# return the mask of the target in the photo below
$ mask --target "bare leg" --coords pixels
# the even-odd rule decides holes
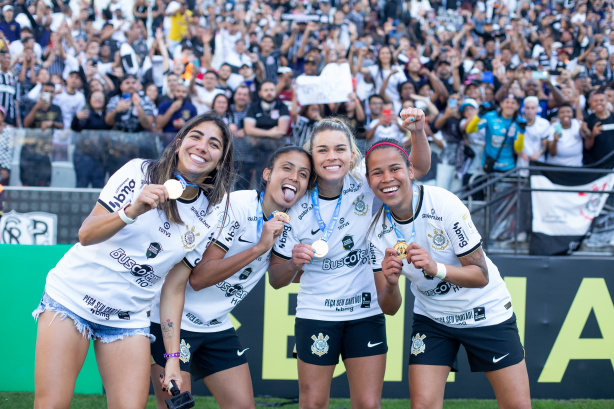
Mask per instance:
[[[109,343],[103,343],[99,341],[95,341],[94,345],[98,367],[107,396],[107,406],[111,409],[120,409],[145,408],[149,391],[150,366],[150,342],[148,337],[141,335],[134,335]]]
[[[499,408],[504,409],[522,409],[531,408],[530,392],[528,376],[525,359],[518,364],[495,371],[485,373],[491,383],[496,396]]]
[[[358,409],[376,409],[381,407],[381,399],[384,377],[386,362],[386,354],[356,358],[349,358],[344,361],[350,387],[351,407]]]
[[[328,408],[330,392],[330,388],[335,367],[335,365],[323,366],[309,364],[303,361],[298,358],[299,396],[299,408],[302,409]]]
[[[203,381],[212,393],[221,409],[251,409],[255,408],[254,396],[250,372],[248,364],[244,364],[215,373],[204,378]]]
[[[160,375],[164,375],[164,368],[156,363],[151,366],[151,378],[153,385],[154,390],[158,409],[167,409],[166,405],[165,400],[172,396],[166,391],[162,391],[162,385],[160,381]],[[190,373],[185,371],[181,371],[183,389],[181,392],[187,391],[191,391],[191,378]]]
[[[85,360],[89,346],[89,342],[76,328],[73,320],[69,318],[62,319],[55,311],[47,310],[40,314],[38,321],[38,325],[35,358],[35,395],[34,408],[69,408],[72,400],[76,380]]]
[[[421,365],[409,365],[409,384],[411,409],[438,409],[442,408],[445,388],[447,378],[451,369],[449,366]]]

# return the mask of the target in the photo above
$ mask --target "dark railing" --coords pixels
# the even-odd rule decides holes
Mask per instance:
[[[599,191],[568,188],[562,189],[547,189],[531,188],[527,174],[538,172],[574,176],[582,174],[604,175],[614,173],[614,152],[611,153],[595,164],[581,168],[571,167],[559,167],[536,163],[528,167],[517,168],[504,172],[478,175],[459,192],[455,192],[459,198],[465,202],[472,214],[473,220],[478,227],[484,239],[484,248],[493,253],[499,253],[528,254],[528,249],[519,241],[521,214],[523,207],[531,205],[530,192],[545,192],[607,194],[614,193],[614,189]],[[497,235],[492,233],[495,229],[505,223],[505,219],[512,216],[509,212],[513,212],[513,233],[511,240],[497,240]],[[597,254],[602,256],[604,251],[611,252],[609,247],[600,251],[581,251],[585,255]],[[476,194],[482,194],[485,200],[474,200]],[[603,213],[612,210],[606,202]],[[503,244],[512,244],[512,249]]]

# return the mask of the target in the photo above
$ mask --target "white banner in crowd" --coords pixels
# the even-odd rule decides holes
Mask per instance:
[[[297,88],[297,99],[301,106],[316,104],[333,103],[348,101],[348,95],[353,92],[352,79],[350,68],[348,63],[338,64],[333,63],[325,66],[319,76],[310,76],[302,75],[296,78]]]
[[[532,192],[533,232],[545,234],[551,236],[582,236],[587,233],[592,221],[600,212],[604,205],[608,195],[596,193],[586,193]],[[536,175],[531,175],[531,187],[535,189],[586,190],[597,192],[611,190],[614,183],[614,174],[609,174],[585,185],[565,186],[554,184],[546,176]]]
[[[5,214],[0,219],[0,244],[44,245],[55,245],[57,236],[57,215],[44,212],[19,213],[13,210]]]

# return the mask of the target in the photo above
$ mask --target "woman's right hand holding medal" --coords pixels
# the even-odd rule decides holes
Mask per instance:
[[[386,249],[386,250],[384,259],[382,263],[382,272],[386,279],[388,284],[393,286],[398,285],[398,281],[400,276],[403,265],[403,260],[399,259],[397,250],[390,248]]]
[[[257,245],[263,254],[270,249],[275,243],[278,237],[283,233],[284,227],[284,223],[289,223],[286,219],[281,216],[275,216],[264,223],[260,239]]]
[[[292,262],[294,265],[296,270],[302,270],[305,264],[310,264],[313,260],[315,254],[313,248],[309,245],[302,243],[295,245],[292,251]]]
[[[134,219],[150,210],[157,208],[161,204],[169,200],[168,192],[163,185],[150,184],[144,187],[144,188],[131,206],[127,207],[125,211],[127,216]]]

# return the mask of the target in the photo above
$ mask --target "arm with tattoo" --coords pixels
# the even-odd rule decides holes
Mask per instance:
[[[180,262],[172,268],[166,277],[161,291],[160,300],[160,317],[161,329],[166,353],[171,354],[180,352],[180,334],[181,316],[184,308],[185,290],[191,270],[182,262]],[[181,377],[179,363],[179,356],[170,358],[166,361],[164,382],[163,386],[167,387],[169,381],[174,380],[181,391]]]

